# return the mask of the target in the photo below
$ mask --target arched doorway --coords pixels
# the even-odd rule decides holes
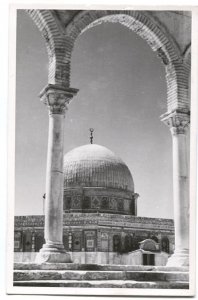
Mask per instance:
[[[114,235],[113,238],[113,251],[116,252],[120,252],[121,250],[121,236],[119,235]]]
[[[163,237],[161,241],[161,250],[167,253],[171,252],[170,251],[169,243],[169,239],[167,237]]]
[[[43,233],[36,233],[35,238],[35,252],[39,252],[40,248],[41,249],[44,242],[44,237]]]

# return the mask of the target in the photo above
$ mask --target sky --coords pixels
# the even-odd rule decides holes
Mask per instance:
[[[64,149],[65,153],[76,147],[89,143],[89,128],[94,127],[94,142],[108,148],[122,158],[131,171],[135,185],[135,192],[139,193],[137,216],[169,218],[173,218],[172,175],[172,143],[170,131],[160,120],[160,116],[167,111],[165,69],[160,60],[143,39],[139,37],[133,32],[119,24],[106,23],[89,29],[79,36],[75,44],[72,56],[71,71],[71,87],[80,89],[69,105],[65,120]],[[15,207],[15,215],[43,214],[42,196],[45,192],[46,163],[48,132],[48,110],[40,101],[38,96],[43,87],[47,85],[48,59],[44,41],[38,29],[25,11],[18,11],[17,20],[16,86],[16,143],[15,172],[16,176]]]

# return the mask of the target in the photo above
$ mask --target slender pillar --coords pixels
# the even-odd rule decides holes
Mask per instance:
[[[168,261],[167,266],[189,266],[189,178],[187,150],[187,133],[190,121],[190,113],[181,110],[177,110],[166,114],[162,116],[162,120],[165,124],[169,126],[172,135],[173,155],[173,189],[174,211],[175,240],[175,247],[174,254],[170,257]]]
[[[36,261],[37,263],[50,262],[56,263],[63,262],[71,262],[70,255],[65,250],[63,244],[63,171],[63,157],[64,135],[64,121],[67,105],[72,98],[77,92],[77,90],[56,85],[49,85],[40,93],[41,100],[48,106],[49,112],[49,126],[48,145],[47,162],[46,185],[45,214],[45,226],[44,233],[45,243],[37,256]]]

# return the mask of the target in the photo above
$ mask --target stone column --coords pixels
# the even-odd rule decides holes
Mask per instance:
[[[134,193],[133,197],[134,201],[135,211],[134,210],[134,215],[137,216],[137,199],[139,198],[139,194],[138,193]]]
[[[190,113],[186,111],[181,110],[177,110],[166,114],[162,116],[162,120],[165,124],[169,126],[172,134],[173,156],[173,189],[174,211],[175,240],[175,247],[174,254],[170,257],[168,261],[167,266],[189,266],[189,178],[187,150],[187,142],[186,138],[189,125],[190,121]]]
[[[77,92],[78,90],[50,84],[40,93],[41,101],[46,104],[49,110],[49,126],[48,145],[47,162],[46,185],[45,214],[45,229],[44,233],[45,243],[36,258],[36,262],[40,263],[47,262],[57,263],[62,262],[70,262],[71,260],[69,255],[65,250],[63,244],[63,171],[63,157],[64,135],[64,121],[67,105],[72,98]]]

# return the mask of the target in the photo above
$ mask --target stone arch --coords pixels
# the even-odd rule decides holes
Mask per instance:
[[[189,68],[184,56],[176,45],[168,32],[151,16],[152,12],[138,11],[84,11],[77,14],[66,28],[57,22],[53,12],[57,11],[35,10],[28,10],[29,13],[44,36],[47,46],[49,58],[49,65],[48,86],[44,89],[40,95],[42,101],[48,106],[51,116],[57,113],[61,115],[60,125],[54,117],[55,124],[59,126],[59,134],[63,133],[64,116],[67,104],[76,93],[76,89],[69,88],[70,67],[71,55],[76,38],[87,29],[93,26],[98,25],[102,22],[118,22],[130,29],[147,41],[153,51],[157,52],[165,66],[167,86],[167,96],[168,112],[162,116],[162,121],[169,126],[174,137],[173,150],[174,154],[173,159],[174,166],[173,171],[175,180],[174,181],[174,202],[176,207],[179,208],[179,214],[185,214],[184,222],[175,222],[175,234],[177,236],[175,249],[183,250],[186,255],[181,255],[177,262],[181,265],[184,264],[188,265],[188,234],[189,220],[188,211],[189,198],[187,179],[188,181],[188,171],[186,159],[187,148],[186,143],[186,132],[190,120],[188,86]],[[56,226],[52,226],[55,231],[58,239],[62,244],[61,234],[62,226],[57,213],[62,211],[62,196],[52,215],[48,211],[49,220],[56,219]],[[61,158],[63,154],[63,145],[59,142],[59,147],[56,153],[49,148],[51,156],[48,162],[48,167],[53,165],[54,160],[61,165]],[[57,248],[57,241],[50,231],[52,227],[49,221],[45,226],[45,237],[46,243],[44,248],[50,251],[51,245],[47,242],[54,238],[54,247]],[[53,186],[55,190],[63,185],[61,177],[56,175]],[[54,201],[50,191],[47,198],[51,211],[52,211]],[[52,184],[51,176],[47,175],[47,181],[48,185]],[[183,182],[179,179],[182,174]],[[175,170],[182,170],[181,174]],[[52,128],[49,134],[53,134]],[[52,169],[48,174],[52,175]],[[61,167],[59,172],[63,173]],[[137,241],[140,237],[135,237]],[[42,259],[47,259],[43,255]]]
[[[58,23],[55,15],[52,10],[41,10],[29,9],[27,11],[32,19],[35,23],[42,34],[46,43],[47,52],[49,61],[48,78],[48,84],[56,84],[63,85],[67,87],[69,86],[70,64],[70,59],[67,58],[67,51],[71,48],[70,44],[65,36],[61,26]]]
[[[28,12],[42,33],[46,42],[49,58],[49,72],[48,77],[49,83],[61,85],[69,87],[70,73],[70,65],[72,52],[75,41],[79,35],[91,27],[96,26],[104,22],[119,23],[133,31],[147,42],[153,51],[155,51],[162,61],[165,67],[167,86],[167,104],[169,112],[178,109],[184,109],[189,111],[188,90],[188,79],[189,69],[188,65],[183,63],[183,57],[179,48],[176,44],[171,36],[158,20],[151,15],[151,12],[142,11],[108,10],[101,10],[79,11],[65,28],[59,24],[52,10],[28,10]]]
[[[184,59],[184,63],[188,66],[190,72],[191,66],[191,44],[189,44],[186,48],[184,52],[184,56],[183,54]]]
[[[149,12],[130,10],[132,11],[118,10],[99,10],[95,11],[80,11],[67,26],[65,31],[66,35],[70,37],[74,42],[78,36],[88,29],[106,22],[117,23],[123,25],[139,35],[141,37],[149,44],[153,51],[158,51],[159,56],[160,56],[165,64],[168,63],[168,60],[173,61],[178,59],[181,55],[180,50],[178,47],[170,37],[168,38],[165,33],[166,29],[161,27],[163,26],[158,23],[157,19],[154,19]]]
[[[190,103],[191,91],[191,44],[189,44],[186,48],[184,53],[183,55],[183,59],[184,63],[186,66],[188,70],[188,93],[189,101]]]

